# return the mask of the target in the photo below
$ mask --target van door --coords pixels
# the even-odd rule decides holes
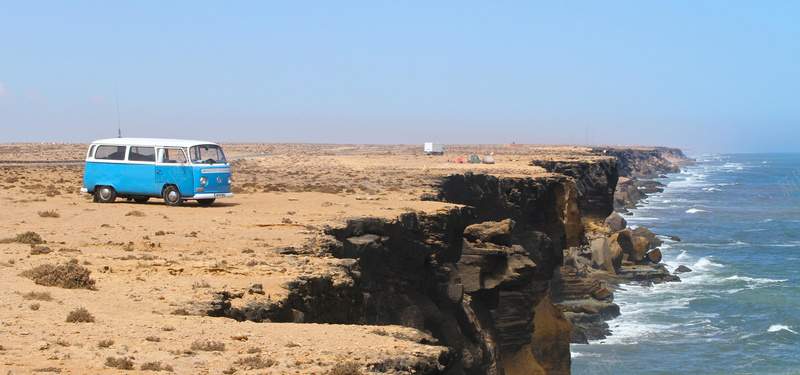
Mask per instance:
[[[182,148],[159,148],[155,171],[155,181],[161,186],[168,184],[176,185],[183,197],[190,197],[194,195],[194,191],[192,169]]]

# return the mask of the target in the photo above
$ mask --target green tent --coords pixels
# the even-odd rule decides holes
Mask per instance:
[[[481,161],[479,157],[475,154],[473,154],[470,158],[468,162],[471,163],[480,163]]]

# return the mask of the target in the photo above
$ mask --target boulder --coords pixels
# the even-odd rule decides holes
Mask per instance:
[[[649,248],[649,244],[646,238],[639,236],[631,236],[631,242],[633,246],[633,252],[629,253],[629,260],[636,262],[642,261],[644,258]]]
[[[511,233],[514,227],[515,223],[512,219],[506,219],[500,222],[490,221],[467,226],[464,232],[464,237],[468,240],[474,242],[478,240],[503,246],[511,246]]]
[[[647,228],[643,227],[638,227],[632,231],[633,236],[638,236],[646,238],[650,249],[663,245],[663,241],[659,238]]]
[[[621,247],[616,239],[612,237],[612,239],[609,245],[611,256],[612,265],[615,271],[619,269],[622,265],[624,255],[623,251]]]
[[[645,258],[649,260],[650,262],[658,264],[662,259],[662,255],[660,249],[656,248],[647,252]]]
[[[627,222],[618,212],[614,212],[605,219],[605,225],[609,227],[613,232],[619,232],[627,227]]]
[[[606,237],[600,237],[591,241],[590,246],[592,263],[593,268],[603,270],[615,274],[615,270],[612,259],[612,253],[608,238]]]
[[[607,299],[612,296],[612,294],[607,288],[603,287],[601,287],[601,288],[592,292],[592,297],[598,300],[603,300]]]
[[[683,265],[681,265],[675,269],[673,273],[675,274],[691,272],[693,271],[690,268]]]

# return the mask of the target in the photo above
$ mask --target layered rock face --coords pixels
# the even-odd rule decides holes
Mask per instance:
[[[617,165],[618,161],[614,156],[610,155],[606,157],[600,157],[590,161],[585,159],[575,160],[532,160],[531,165],[540,166],[549,172],[561,174],[572,177],[575,181],[577,186],[581,213],[585,216],[605,217],[612,213],[614,208],[614,194],[619,177]]]
[[[570,326],[560,309],[551,303],[550,281],[563,259],[564,249],[579,245],[583,237],[577,193],[573,180],[564,176],[536,178],[504,178],[470,173],[442,178],[437,199],[461,205],[433,213],[406,213],[393,220],[361,217],[348,220],[345,225],[326,230],[330,237],[323,247],[338,260],[347,277],[314,276],[288,283],[289,296],[279,301],[265,301],[237,308],[230,303],[236,296],[220,295],[207,310],[207,314],[244,320],[363,324],[399,324],[428,332],[438,344],[451,348],[450,354],[438,359],[436,363],[424,362],[411,369],[418,373],[481,374],[568,374],[570,366],[569,340]]]

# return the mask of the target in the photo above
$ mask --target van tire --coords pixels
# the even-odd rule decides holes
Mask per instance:
[[[206,207],[210,206],[214,203],[215,199],[213,198],[209,198],[211,199],[198,199],[197,201],[200,206],[202,206]]]
[[[135,197],[133,198],[134,202],[139,203],[139,204],[146,203],[149,199],[151,197],[147,197],[146,196],[142,197]]]
[[[95,198],[97,202],[104,203],[109,203],[114,202],[117,196],[116,192],[112,186],[100,186],[95,188]]]
[[[174,206],[180,206],[183,202],[182,196],[181,196],[180,192],[176,186],[172,185],[169,185],[164,188],[163,195],[164,200],[167,205]]]

